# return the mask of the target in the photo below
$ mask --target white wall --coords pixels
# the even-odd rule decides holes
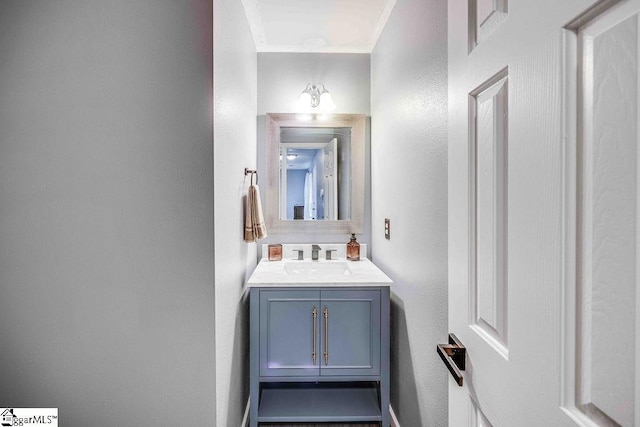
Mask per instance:
[[[249,184],[249,177],[245,177],[243,173],[245,167],[256,169],[256,138],[257,60],[255,48],[241,0],[214,0],[214,142],[215,246],[216,354],[217,426],[240,426],[249,393],[248,344],[248,301],[243,299],[243,285],[256,265],[256,243],[246,244],[243,240],[243,197]]]
[[[263,115],[267,113],[293,113],[298,112],[298,102],[300,93],[305,89],[307,83],[323,83],[330,92],[337,109],[333,113],[370,114],[370,55],[366,54],[297,53],[258,53],[258,114]]]
[[[370,115],[370,54],[291,53],[258,53],[258,60],[258,159],[258,166],[261,176],[265,176],[265,154],[266,147],[265,132],[265,113],[296,113],[299,96],[308,83],[323,83],[330,92],[337,107],[334,113],[345,113]],[[271,233],[260,243],[289,243],[310,242],[325,243],[348,242],[350,235],[294,234],[278,234]],[[370,209],[371,201],[369,146],[370,133],[367,128],[365,156],[365,210],[364,233],[358,236],[359,242],[370,243],[371,233]],[[264,192],[266,187],[261,186],[261,199],[266,203]]]
[[[392,308],[392,405],[402,426],[442,426],[447,424],[447,371],[435,351],[437,343],[446,342],[447,324],[447,9],[446,2],[435,0],[398,0],[387,24],[371,56],[371,93],[372,139],[371,143],[372,205],[372,245],[373,259],[394,281]],[[384,218],[391,218],[391,240],[384,239]]]
[[[61,426],[163,425],[210,425],[215,413],[213,246],[213,160],[211,106],[212,74],[212,1],[103,0],[4,0],[0,2],[0,343],[0,403],[7,406],[59,407]]]

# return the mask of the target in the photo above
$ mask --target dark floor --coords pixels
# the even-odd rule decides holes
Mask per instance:
[[[290,424],[286,424],[278,423],[276,424],[260,424],[260,427],[380,427],[380,423],[352,423],[348,424],[340,423],[334,423],[312,424],[306,423]]]

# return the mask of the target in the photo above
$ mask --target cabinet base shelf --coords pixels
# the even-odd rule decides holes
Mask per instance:
[[[257,418],[258,422],[355,422],[378,421],[382,420],[377,386],[370,384],[350,384],[346,385],[321,383],[323,384],[271,385],[262,389]]]

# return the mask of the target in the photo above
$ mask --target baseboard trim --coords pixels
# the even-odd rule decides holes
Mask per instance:
[[[394,427],[400,427],[399,421],[398,420],[395,414],[391,405],[389,405],[390,416],[391,420],[391,426]]]
[[[241,426],[242,427],[248,427],[249,419],[250,401],[250,397],[247,401]],[[389,405],[390,416],[391,420],[391,427],[400,427],[400,426],[399,422],[391,405]]]
[[[246,405],[242,422],[241,427],[248,427],[249,423],[249,418],[250,402],[250,398],[248,398],[247,401]]]

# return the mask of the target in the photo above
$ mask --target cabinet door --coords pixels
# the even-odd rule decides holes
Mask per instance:
[[[322,339],[322,345],[320,354],[321,368],[321,376],[347,376],[380,375],[380,367],[381,342],[380,335],[380,290],[322,290],[321,295],[321,315],[320,328]]]
[[[321,322],[320,297],[320,292],[311,290],[260,291],[260,376],[319,376],[320,352],[320,339],[317,325]],[[316,353],[315,362],[313,356],[314,349]],[[314,309],[316,313],[316,320],[314,321]]]

